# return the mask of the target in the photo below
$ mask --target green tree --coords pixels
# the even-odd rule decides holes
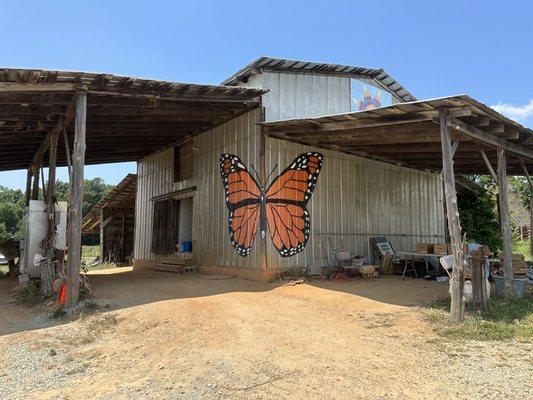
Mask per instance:
[[[15,190],[0,186],[0,243],[21,234],[25,195],[21,190]],[[108,193],[115,186],[104,183],[106,182],[100,178],[89,179],[84,181],[84,199],[82,208],[84,217],[89,212],[94,205]],[[70,187],[68,182],[56,181],[56,197],[58,201],[69,201]],[[88,237],[83,243],[90,244],[97,244],[99,238]],[[42,191],[40,191],[39,198],[42,199]]]
[[[0,243],[6,240],[11,239],[20,234],[22,223],[22,218],[25,199],[24,193],[20,190],[15,190],[0,186]]]

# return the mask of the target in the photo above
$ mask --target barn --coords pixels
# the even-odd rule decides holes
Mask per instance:
[[[137,161],[136,191],[134,208],[133,265],[137,269],[192,265],[202,272],[233,275],[260,281],[270,281],[281,271],[305,267],[309,269],[329,264],[332,250],[341,248],[370,260],[374,257],[371,238],[386,236],[396,250],[412,250],[416,243],[443,243],[451,240],[458,257],[460,242],[454,174],[489,173],[500,183],[500,205],[505,242],[509,244],[505,187],[506,173],[524,175],[533,166],[533,132],[468,96],[460,95],[420,101],[382,69],[261,57],[216,86],[165,82],[103,74],[8,69],[0,70],[0,105],[3,115],[12,117],[0,126],[0,170],[28,168],[27,202],[34,200],[42,166],[69,165],[73,182],[70,238],[72,271],[70,278],[74,280],[82,222],[77,211],[84,164]],[[97,209],[83,227],[94,229],[107,219]],[[53,175],[46,192],[48,209],[53,208]],[[70,289],[70,301],[77,301],[76,289]],[[510,249],[504,248],[504,255],[510,264]]]

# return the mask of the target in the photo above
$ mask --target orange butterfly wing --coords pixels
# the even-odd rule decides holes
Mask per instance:
[[[299,155],[273,182],[266,193],[266,217],[273,244],[282,257],[288,257],[302,251],[306,246],[310,233],[310,217],[306,206],[314,190],[323,162],[323,156],[315,151]]]
[[[260,220],[260,199],[261,193],[258,185],[256,181],[243,164],[239,157],[229,154],[222,154],[220,157],[220,168],[222,180],[224,186],[226,203],[229,211],[228,225],[231,242],[233,246],[241,256],[248,256],[254,243]]]

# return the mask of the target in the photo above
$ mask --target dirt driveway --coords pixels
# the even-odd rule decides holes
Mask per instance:
[[[446,295],[448,284],[386,277],[375,281],[321,282],[292,286],[261,284],[240,279],[198,275],[187,276],[153,272],[141,273],[122,268],[97,272],[91,276],[99,311],[83,313],[83,318],[50,318],[50,305],[30,309],[13,303],[9,288],[14,282],[0,280],[0,398],[87,399],[276,399],[429,399],[526,398],[531,388],[531,357],[533,346],[529,343],[464,342],[459,347],[435,337],[421,310],[409,305]]]

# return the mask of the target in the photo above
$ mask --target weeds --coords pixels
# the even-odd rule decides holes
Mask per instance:
[[[31,306],[35,305],[40,302],[42,298],[40,290],[40,283],[33,281],[31,281],[24,287],[14,296],[18,303],[27,305]]]
[[[64,317],[66,314],[66,313],[62,308],[58,308],[52,313],[51,317],[52,319],[56,319]]]
[[[500,298],[492,298],[489,303],[487,309],[482,316],[476,315],[471,303],[467,303],[465,309],[465,321],[460,324],[451,324],[448,319],[450,299],[441,299],[425,304],[426,310],[426,320],[433,324],[434,329],[439,335],[453,339],[482,340],[508,340],[512,339],[525,340],[533,339],[533,297],[529,296],[522,299],[518,298],[507,300]]]

